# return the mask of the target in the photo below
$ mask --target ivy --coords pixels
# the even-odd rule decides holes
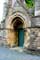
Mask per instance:
[[[33,8],[34,6],[34,0],[25,0],[27,8],[28,7],[29,8]]]

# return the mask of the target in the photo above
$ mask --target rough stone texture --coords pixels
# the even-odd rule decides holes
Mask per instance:
[[[35,29],[31,29],[31,33],[30,38],[31,38],[30,47],[33,48],[40,49],[40,27],[39,29],[37,28],[33,28]]]
[[[24,41],[24,47],[29,48],[30,42],[30,29],[26,29]]]
[[[13,31],[9,30],[7,32],[7,42],[10,47],[13,47],[14,45],[14,47],[18,45],[17,42],[18,38],[17,40],[17,33]]]
[[[40,27],[40,16],[35,16],[31,18],[31,26],[34,27]]]
[[[18,2],[16,2],[18,5],[15,5],[14,8],[13,7],[10,7],[11,2],[10,2],[10,4],[8,2],[9,6],[8,7],[9,7],[8,14],[5,21],[5,27],[8,29],[6,30],[6,38],[8,39],[6,41],[7,41],[7,45],[9,45],[10,47],[15,47],[18,46],[18,32],[17,32],[14,30],[14,24],[15,24],[15,22],[17,22],[16,20],[14,21],[15,18],[17,17],[20,18],[20,21],[23,23],[23,25],[22,28],[25,28],[26,30],[24,34],[24,44],[23,44],[23,47],[26,47],[26,48],[35,48],[35,49],[37,48],[37,49],[40,49],[40,28],[32,28],[31,29],[27,27],[35,27],[37,26],[40,27],[40,17],[35,18],[34,16],[33,18],[30,18],[30,16],[27,14],[26,10],[23,7],[18,4]],[[20,8],[19,7],[20,6]],[[22,9],[20,10],[20,9]],[[11,1],[11,0],[10,0]],[[19,5],[19,6],[18,6]],[[18,20],[19,20],[19,19]]]

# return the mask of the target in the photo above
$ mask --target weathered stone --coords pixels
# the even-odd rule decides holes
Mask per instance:
[[[29,48],[33,48],[37,49],[35,48],[40,49],[40,28],[36,28],[38,27],[40,27],[40,15],[38,18],[37,16],[35,17],[30,18],[30,17],[27,12],[23,7],[24,6],[20,5],[16,0],[16,4],[18,4],[13,7],[13,6],[10,7],[11,2],[10,1],[10,5],[8,2],[9,6],[7,7],[9,7],[8,12],[6,13],[8,13],[6,18],[5,21],[5,26],[7,30],[6,31],[6,41],[8,46],[10,47],[14,47],[18,46],[19,42],[18,44],[18,33],[17,29],[19,28],[23,28],[24,30],[24,40],[23,47]],[[30,28],[27,27],[32,27]],[[33,28],[34,26],[35,28]],[[10,0],[11,1],[13,1],[11,0]],[[18,7],[18,5],[19,5],[19,6]],[[21,9],[21,10],[20,11],[20,9]],[[36,19],[36,17],[37,17],[37,18]],[[8,0],[8,1],[9,1],[9,0]]]
[[[30,45],[31,48],[37,48],[40,47],[40,29],[37,28],[31,29],[31,33],[32,35],[30,35],[32,40],[31,40]],[[33,35],[33,36],[32,36]]]

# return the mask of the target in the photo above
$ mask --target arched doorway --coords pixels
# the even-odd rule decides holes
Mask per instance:
[[[29,16],[26,15],[20,12],[18,10],[17,13],[15,11],[13,15],[10,15],[6,20],[7,24],[6,24],[6,28],[8,28],[8,30],[6,31],[6,37],[7,37],[7,44],[10,45],[10,47],[16,47],[19,46],[19,42],[21,41],[19,40],[21,36],[20,35],[22,35],[22,37],[25,37],[23,38],[23,44],[22,45],[23,47],[27,47],[27,49],[30,43],[30,37],[29,34],[30,34],[30,30],[28,28],[26,32],[25,33],[23,28],[27,29],[26,28],[31,26],[31,22]],[[22,42],[22,39],[21,42]],[[18,29],[20,29],[18,30]],[[22,35],[22,34],[24,34]],[[19,36],[19,38],[18,37]],[[20,23],[19,23],[20,22]],[[19,33],[19,34],[18,34]],[[23,36],[24,35],[24,36]]]
[[[18,46],[22,47],[24,43],[24,32],[23,25],[24,23],[22,19],[18,17],[14,18],[14,21],[11,22],[13,22],[13,26],[14,30],[16,33],[16,34],[18,41]]]

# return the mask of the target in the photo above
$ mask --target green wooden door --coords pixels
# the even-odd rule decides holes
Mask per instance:
[[[24,30],[23,29],[19,29],[18,32],[18,46],[22,47],[24,43]]]

